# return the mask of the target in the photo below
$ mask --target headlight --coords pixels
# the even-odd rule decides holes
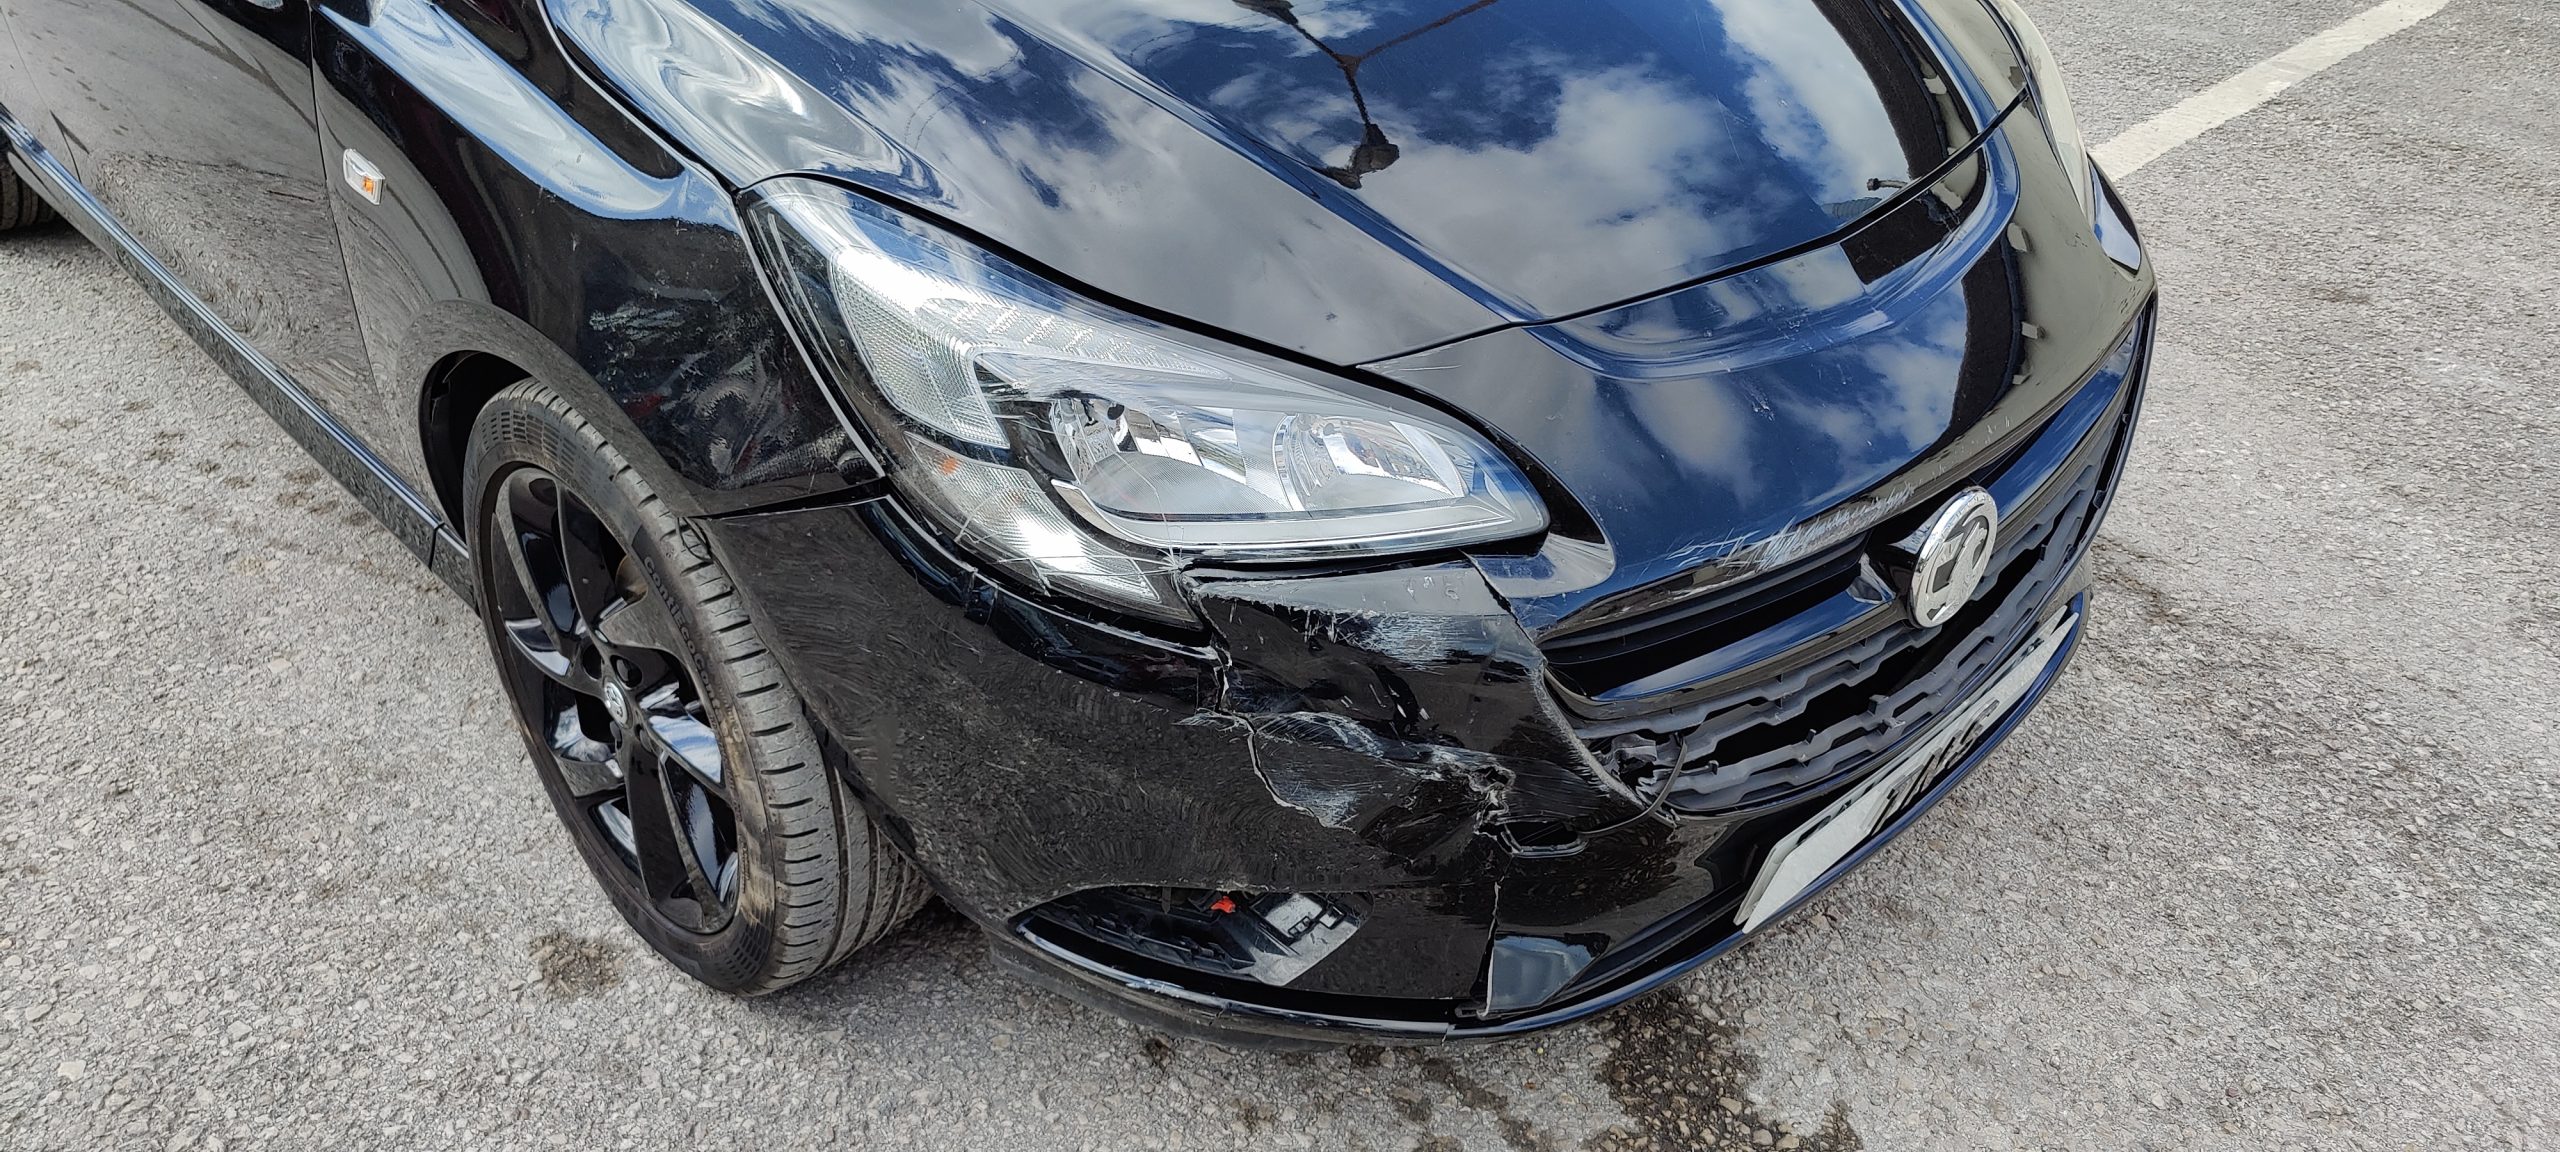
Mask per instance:
[[[2060,70],[2049,45],[2038,28],[2015,0],[1984,0],[2007,31],[2025,74],[2024,80],[2049,140],[2070,179],[2085,215],[2094,221],[2096,209],[2094,172]]]
[[[965,547],[1043,587],[1061,583],[1152,616],[1188,617],[1166,573],[1194,556],[1244,559],[1381,554],[1485,543],[1544,528],[1546,512],[1521,472],[1482,436],[1417,403],[1209,342],[1067,293],[1002,259],[843,189],[815,181],[781,178],[752,191],[747,213],[787,306],[888,457],[894,480]]]

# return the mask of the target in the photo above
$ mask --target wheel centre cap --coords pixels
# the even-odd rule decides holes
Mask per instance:
[[[631,708],[629,697],[625,688],[619,682],[607,681],[603,687],[603,701],[609,715],[616,724],[629,725]]]

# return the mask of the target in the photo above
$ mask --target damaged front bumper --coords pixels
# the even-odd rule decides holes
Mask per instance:
[[[1886,589],[1856,578],[1810,610],[1854,613],[1762,666],[1782,670],[1741,686],[1596,701],[1555,680],[1545,653],[1471,561],[1289,577],[1195,571],[1191,588],[1208,632],[1187,641],[1107,625],[1034,602],[978,572],[884,496],[859,503],[702,521],[871,812],[926,870],[945,900],[991,933],[999,958],[1057,988],[1174,1029],[1330,1041],[1424,1042],[1515,1034],[1583,1017],[1654,989],[1741,942],[1737,911],[1773,844],[1911,747],[1995,680],[2038,626],[2082,609],[2080,565],[2112,492],[2139,406],[2140,355],[2110,374],[2103,369],[1972,477],[2001,500],[2004,537],[1983,590],[1959,617],[1933,630],[1910,626]],[[1959,752],[1922,791],[1803,891],[1808,896],[1862,859],[1952,789],[2028,710],[2062,667],[2060,656]],[[1792,768],[1741,782],[1728,767],[1744,744]],[[2147,350],[2147,321],[2127,338]]]
[[[2076,647],[2086,594],[2077,592],[2050,621],[2062,627],[2059,650],[2034,678],[2027,692],[1921,793],[1774,914],[1747,929],[1737,927],[1743,892],[1720,892],[1644,935],[1662,937],[1632,962],[1618,965],[1606,980],[1571,981],[1592,959],[1588,946],[1566,937],[1501,935],[1497,926],[1485,998],[1477,1003],[1456,1005],[1454,1018],[1360,1015],[1229,995],[1188,982],[1113,967],[1108,959],[1035,918],[1017,925],[1013,947],[997,944],[998,959],[1024,977],[1077,999],[1188,1034],[1233,1038],[1237,1033],[1311,1042],[1428,1043],[1495,1039],[1537,1031],[1592,1016],[1659,989],[1732,949],[1793,911],[1872,854],[1951,792],[2023,718],[2058,676]],[[1770,843],[1852,789],[1854,782],[1760,816],[1753,831],[1727,832],[1729,847],[1765,852]],[[1522,1004],[1513,1012],[1487,1011],[1506,995]]]

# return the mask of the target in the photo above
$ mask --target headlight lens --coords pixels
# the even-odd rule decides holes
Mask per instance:
[[[2007,30],[2025,73],[2025,82],[2039,112],[2039,118],[2085,212],[2094,220],[2096,208],[2094,171],[2058,64],[2046,39],[2016,0],[1984,0]]]
[[[1207,342],[1065,292],[993,255],[847,191],[815,180],[781,179],[757,187],[748,208],[759,244],[815,351],[887,451],[896,480],[969,548],[1044,585],[1061,582],[1155,616],[1187,616],[1164,574],[1190,557],[1267,558],[1387,553],[1490,542],[1542,530],[1546,511],[1519,470],[1482,436],[1418,404]]]

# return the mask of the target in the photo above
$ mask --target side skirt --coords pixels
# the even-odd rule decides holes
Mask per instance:
[[[162,309],[294,440],[429,569],[468,604],[476,599],[469,560],[461,540],[443,525],[431,502],[415,491],[277,366],[245,341],[137,241],[67,168],[13,118],[0,109],[0,130],[14,167],[39,188],[48,201],[136,280]]]

